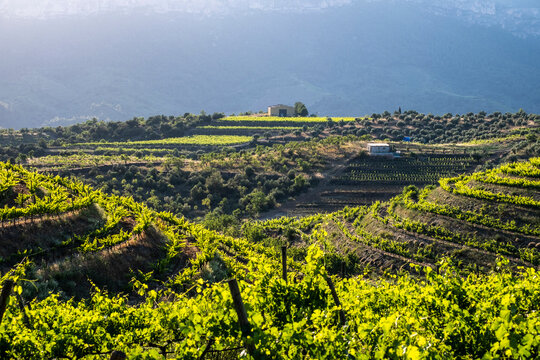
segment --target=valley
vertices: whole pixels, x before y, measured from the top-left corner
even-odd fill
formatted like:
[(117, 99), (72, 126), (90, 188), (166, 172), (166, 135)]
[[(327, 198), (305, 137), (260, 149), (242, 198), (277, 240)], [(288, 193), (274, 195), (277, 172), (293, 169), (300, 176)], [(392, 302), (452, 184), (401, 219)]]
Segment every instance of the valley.
[(106, 0), (0, 0), (0, 360), (473, 360), (540, 360), (540, 8), (537, 0)]
[[(204, 114), (138, 119), (115, 123), (93, 121), (65, 128), (44, 128), (1, 132), (0, 177), (0, 267), (2, 291), (14, 286), (0, 321), (0, 358), (44, 358), (105, 359), (118, 350), (135, 359), (198, 358), (376, 358), (535, 358), (540, 348), (537, 338), (540, 250), (540, 173), (539, 116), (525, 113), (429, 116), (412, 112), (396, 112), (361, 118), (264, 118), (247, 115), (232, 117)], [(389, 145), (385, 156), (369, 154), (368, 143)], [(237, 295), (242, 297), (246, 319), (242, 326), (235, 305)]]

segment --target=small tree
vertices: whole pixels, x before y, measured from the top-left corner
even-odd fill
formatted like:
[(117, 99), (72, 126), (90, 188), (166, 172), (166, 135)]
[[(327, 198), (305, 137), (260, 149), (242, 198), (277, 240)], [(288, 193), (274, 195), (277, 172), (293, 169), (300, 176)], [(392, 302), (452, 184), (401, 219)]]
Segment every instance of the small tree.
[(294, 108), (295, 106), (295, 115), (304, 117), (308, 116), (308, 111), (305, 105), (301, 102), (296, 102)]

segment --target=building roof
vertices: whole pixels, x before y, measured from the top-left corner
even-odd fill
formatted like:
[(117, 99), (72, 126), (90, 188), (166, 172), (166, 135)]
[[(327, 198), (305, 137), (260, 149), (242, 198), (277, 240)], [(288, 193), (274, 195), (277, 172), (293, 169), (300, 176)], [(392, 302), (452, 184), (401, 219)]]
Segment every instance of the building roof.
[(366, 145), (371, 146), (383, 146), (387, 147), (390, 145), (386, 143), (369, 143)]
[(270, 108), (277, 107), (291, 107), (292, 109), (292, 106), (281, 104), (276, 104), (278, 105), (273, 105), (269, 106)]

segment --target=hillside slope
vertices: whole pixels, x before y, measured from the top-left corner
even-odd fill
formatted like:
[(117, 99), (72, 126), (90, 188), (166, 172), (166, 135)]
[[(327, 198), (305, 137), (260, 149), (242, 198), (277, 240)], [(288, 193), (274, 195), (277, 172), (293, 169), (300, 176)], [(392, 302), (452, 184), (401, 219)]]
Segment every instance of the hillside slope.
[[(0, 164), (2, 231), (12, 234), (10, 243), (1, 237), (4, 260), (0, 283), (4, 292), (10, 279), (17, 285), (8, 306), (0, 325), (0, 357), (8, 359), (33, 358), (100, 359), (122, 349), (130, 359), (206, 359), (222, 356), (253, 359), (435, 359), (493, 358), (534, 359), (540, 355), (540, 277), (535, 267), (538, 263), (540, 158), (534, 158), (527, 162), (505, 165), (495, 170), (441, 180), (441, 187), (421, 190), (410, 187), (392, 201), (306, 218), (288, 218), (245, 225), (246, 236), (254, 242), (222, 236), (167, 213), (157, 213), (127, 198), (106, 196), (74, 181), (36, 174), (8, 164)], [(23, 255), (39, 260), (36, 270), (49, 275), (37, 280), (57, 280), (71, 266), (72, 272), (96, 280), (95, 271), (113, 278), (132, 266), (137, 270), (153, 269), (157, 275), (138, 273), (132, 283), (137, 295), (128, 296), (113, 294), (94, 286), (91, 295), (81, 300), (64, 300), (55, 292), (36, 299), (27, 281), (33, 270), (23, 263), (3, 273)], [(415, 276), (404, 273), (376, 279), (329, 277), (329, 272), (365, 270), (368, 264), (373, 269), (411, 269)], [(284, 278), (271, 246), (280, 245), (279, 238), (289, 240), (289, 257)], [(235, 282), (222, 281), (236, 276), (243, 301), (240, 305), (248, 323), (240, 327), (231, 295)], [(15, 237), (14, 227), (21, 229), (24, 236)], [(455, 264), (441, 258), (453, 254)], [(171, 279), (154, 286), (159, 277)], [(80, 286), (81, 276), (70, 279)], [(56, 277), (50, 275), (62, 265)], [(480, 270), (494, 269), (486, 275)]]
[(49, 291), (60, 292), (70, 296), (87, 296), (92, 284), (114, 291), (130, 291), (129, 282), (133, 276), (140, 276), (151, 271), (156, 279), (167, 280), (169, 284), (180, 288), (198, 278), (217, 280), (236, 273), (237, 269), (243, 269), (243, 262), (237, 259), (254, 257), (253, 252), (268, 253), (266, 249), (242, 240), (223, 236), (165, 212), (159, 213), (149, 209), (130, 198), (107, 195), (77, 181), (30, 172), (19, 166), (0, 162), (0, 212), (0, 270), (4, 273), (21, 261), (33, 261), (32, 273), (37, 281), (37, 295), (42, 296)]
[(319, 215), (303, 218), (283, 218), (244, 225), (244, 233), (249, 237), (265, 238), (267, 242), (288, 244), (302, 255), (306, 246), (316, 241), (323, 243), (327, 253), (327, 267), (336, 273), (348, 275), (371, 271), (379, 273), (389, 270), (409, 270), (409, 263), (436, 268), (436, 264), (444, 258), (449, 257), (461, 267), (473, 271), (487, 271), (495, 266), (498, 259), (503, 257), (516, 266), (538, 266), (540, 262), (540, 158), (532, 158), (528, 161), (508, 164), (495, 169), (457, 177), (440, 179), (440, 187), (429, 186), (420, 190), (414, 186), (405, 187), (402, 194), (386, 202), (377, 202), (370, 206), (348, 208), (326, 215)]
[(386, 202), (303, 218), (284, 218), (259, 222), (245, 222), (243, 229), (246, 240), (227, 237), (168, 213), (153, 211), (129, 198), (106, 195), (77, 181), (30, 172), (17, 165), (0, 163), (0, 229), (2, 236), (0, 251), (1, 267), (3, 273), (24, 259), (29, 259), (34, 263), (33, 274), (39, 281), (38, 296), (50, 290), (83, 297), (91, 288), (91, 282), (114, 291), (130, 291), (129, 282), (133, 277), (152, 272), (152, 279), (182, 288), (200, 278), (217, 282), (239, 272), (253, 257), (277, 263), (278, 245), (288, 245), (297, 261), (304, 261), (306, 247), (317, 241), (325, 246), (328, 270), (345, 276), (370, 271), (378, 274), (387, 270), (409, 270), (408, 263), (434, 267), (443, 257), (452, 257), (461, 268), (484, 272), (494, 267), (499, 257), (506, 257), (513, 265), (537, 267), (540, 263), (540, 158), (532, 158), (527, 162), (513, 163), (472, 175), (442, 179), (439, 187), (429, 186), (421, 190), (413, 186), (406, 187), (402, 194)]

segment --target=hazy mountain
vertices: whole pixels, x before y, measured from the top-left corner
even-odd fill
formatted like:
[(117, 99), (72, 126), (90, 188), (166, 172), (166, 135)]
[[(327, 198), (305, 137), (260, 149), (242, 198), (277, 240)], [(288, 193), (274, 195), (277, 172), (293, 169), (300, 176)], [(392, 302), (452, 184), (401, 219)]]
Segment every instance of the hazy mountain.
[[(533, 31), (521, 31), (520, 22), (498, 12), (518, 17), (518, 10), (534, 6), (531, 1), (516, 1), (513, 8), (504, 7), (497, 1), (449, 1), (429, 2), (421, 0), (399, 1), (294, 1), (201, 1), (224, 11), (196, 9), (197, 1), (169, 2), (147, 1), (16, 1), (30, 9), (53, 9), (55, 4), (69, 3), (71, 16), (48, 16), (55, 12), (38, 10), (41, 15), (15, 16), (14, 1), (0, 0), (0, 13), (14, 15), (0, 19), (0, 127), (14, 127), (62, 124), (95, 116), (104, 119), (124, 120), (136, 116), (206, 111), (234, 112), (263, 109), (271, 103), (304, 101), (310, 110), (320, 114), (351, 115), (394, 110), (399, 106), (424, 112), (515, 111), (522, 108), (530, 112), (540, 112), (540, 41)], [(533, 25), (535, 17), (532, 9), (522, 21)], [(167, 10), (180, 3), (192, 6)], [(257, 4), (270, 4), (272, 8), (259, 9)], [(487, 3), (494, 3), (495, 14), (491, 9)], [(474, 7), (474, 2), (488, 7)], [(29, 6), (38, 3), (43, 7)]]
[(487, 25), (497, 25), (520, 35), (540, 35), (540, 6), (537, 0), (0, 0), (0, 17), (39, 18), (47, 18), (78, 15), (100, 14), (110, 12), (125, 12), (142, 11), (148, 13), (166, 13), (177, 12), (216, 15), (226, 15), (244, 13), (255, 10), (276, 11), (295, 11), (299, 12), (325, 9), (330, 7), (373, 2), (393, 2), (397, 4), (407, 2), (421, 5), (424, 9), (440, 15), (453, 15), (472, 22)]
[(455, 16), (461, 19), (472, 23), (490, 26), (498, 26), (518, 36), (540, 36), (540, 3), (536, 0), (431, 0), (406, 0), (414, 3), (421, 4), (427, 10), (434, 14), (450, 16)]
[(101, 0), (0, 0), (0, 10), (4, 17), (52, 18), (62, 16), (83, 15), (119, 11), (129, 12), (136, 11), (144, 11), (148, 13), (165, 13), (174, 12), (216, 14), (228, 14), (253, 10), (292, 10), (296, 11), (320, 9), (341, 5), (350, 4), (352, 0), (222, 0)]

